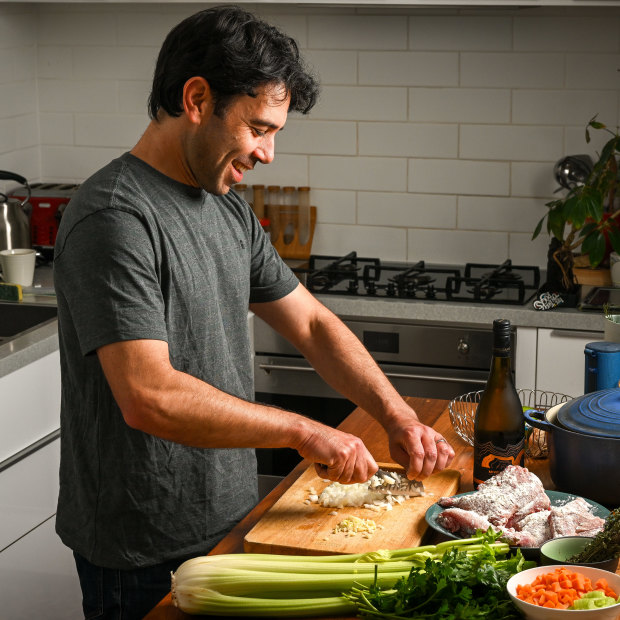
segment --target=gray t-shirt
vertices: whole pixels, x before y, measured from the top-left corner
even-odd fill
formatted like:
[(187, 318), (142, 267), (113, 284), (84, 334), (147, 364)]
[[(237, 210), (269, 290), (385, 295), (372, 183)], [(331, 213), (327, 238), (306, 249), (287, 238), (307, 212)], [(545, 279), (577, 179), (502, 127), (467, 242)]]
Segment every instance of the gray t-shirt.
[(127, 152), (83, 183), (64, 213), (56, 243), (54, 267), (57, 296), (62, 379), (60, 485), (56, 529), (64, 543), (98, 566), (123, 569), (147, 566), (171, 559), (207, 553), (257, 502), (255, 452), (250, 449), (196, 449), (158, 438), (127, 426), (107, 384), (95, 351), (108, 343), (137, 339), (166, 340), (172, 366), (239, 398), (250, 400), (254, 398), (251, 351), (247, 321), (248, 303), (277, 300), (294, 290), (298, 281), (272, 247), (248, 205), (233, 192), (218, 197), (174, 181)]

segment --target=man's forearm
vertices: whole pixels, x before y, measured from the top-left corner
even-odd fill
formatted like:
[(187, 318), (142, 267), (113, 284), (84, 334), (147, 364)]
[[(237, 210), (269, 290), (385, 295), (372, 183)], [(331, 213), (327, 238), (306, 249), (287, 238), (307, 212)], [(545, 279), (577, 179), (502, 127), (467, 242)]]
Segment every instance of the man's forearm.
[(381, 424), (389, 424), (390, 418), (395, 408), (400, 409), (405, 403), (367, 350), (359, 340), (338, 317), (329, 312), (325, 314), (323, 320), (316, 322), (312, 328), (312, 337), (304, 343), (299, 345), (304, 355), (326, 382), (344, 396), (373, 415)]

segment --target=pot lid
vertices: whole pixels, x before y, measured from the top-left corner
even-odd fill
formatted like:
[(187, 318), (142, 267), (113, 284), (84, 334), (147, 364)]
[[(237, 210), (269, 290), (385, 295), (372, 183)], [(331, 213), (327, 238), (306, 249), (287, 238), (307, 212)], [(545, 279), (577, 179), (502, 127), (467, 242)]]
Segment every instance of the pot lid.
[(557, 421), (566, 428), (575, 432), (603, 437), (620, 438), (620, 388), (611, 388), (586, 394), (566, 403), (558, 410)]

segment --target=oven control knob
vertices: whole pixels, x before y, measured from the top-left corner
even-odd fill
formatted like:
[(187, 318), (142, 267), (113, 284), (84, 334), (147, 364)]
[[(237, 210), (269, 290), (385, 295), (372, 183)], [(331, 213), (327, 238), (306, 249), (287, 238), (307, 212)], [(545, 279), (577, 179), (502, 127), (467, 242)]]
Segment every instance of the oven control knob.
[(457, 346), (457, 349), (459, 353), (465, 355), (469, 353), (470, 347), (469, 343), (465, 340), (464, 339), (460, 339)]

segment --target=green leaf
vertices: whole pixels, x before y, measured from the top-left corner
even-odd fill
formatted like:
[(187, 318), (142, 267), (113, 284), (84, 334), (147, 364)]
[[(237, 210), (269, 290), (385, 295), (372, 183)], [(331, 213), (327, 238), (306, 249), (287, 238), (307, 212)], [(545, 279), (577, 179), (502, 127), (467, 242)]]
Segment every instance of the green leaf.
[(564, 231), (566, 219), (563, 214), (561, 209), (555, 209), (550, 211), (548, 215), (548, 226), (549, 230), (558, 240), (563, 241), (564, 237)]
[(533, 234), (532, 239), (533, 240), (537, 238), (541, 231), (544, 221), (547, 216), (547, 214), (545, 214), (538, 223)]
[(608, 231), (608, 238), (615, 252), (620, 252), (620, 229), (617, 225), (615, 220), (609, 220), (610, 224)]
[(591, 267), (597, 267), (605, 256), (606, 244), (605, 238), (598, 230), (584, 239), (581, 249), (583, 254), (588, 254)]

